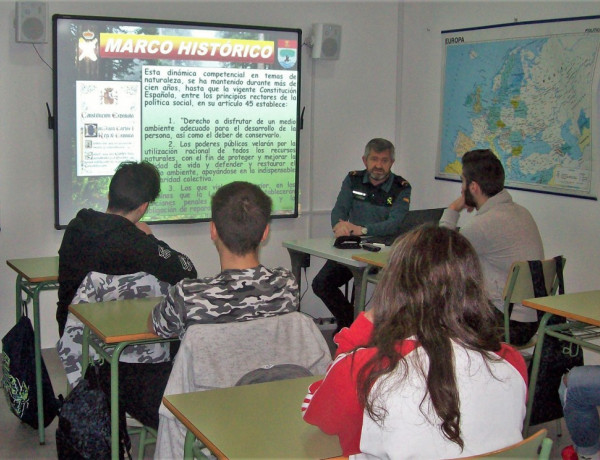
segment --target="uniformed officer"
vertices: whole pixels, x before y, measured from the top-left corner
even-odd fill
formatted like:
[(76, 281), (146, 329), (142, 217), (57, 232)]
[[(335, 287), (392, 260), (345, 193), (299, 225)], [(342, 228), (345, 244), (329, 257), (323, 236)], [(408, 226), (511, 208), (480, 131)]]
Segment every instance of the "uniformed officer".
[[(344, 180), (331, 215), (331, 224), (335, 237), (352, 235), (367, 236), (384, 236), (398, 234), (403, 220), (409, 209), (411, 190), (410, 184), (403, 178), (391, 172), (391, 168), (395, 160), (395, 147), (390, 141), (380, 138), (374, 138), (367, 143), (362, 159), (365, 166), (363, 171), (351, 171)], [(339, 288), (352, 279), (352, 272), (346, 267), (329, 259), (312, 282), (313, 291), (325, 304), (337, 320), (338, 330), (351, 324), (353, 320), (353, 307), (344, 296)]]

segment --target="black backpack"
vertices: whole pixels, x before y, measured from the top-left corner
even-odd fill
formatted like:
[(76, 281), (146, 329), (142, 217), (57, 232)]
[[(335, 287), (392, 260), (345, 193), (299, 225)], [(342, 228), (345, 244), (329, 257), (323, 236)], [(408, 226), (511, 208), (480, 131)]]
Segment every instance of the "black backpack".
[[(98, 370), (95, 366), (89, 366), (84, 377), (69, 394), (65, 399), (59, 414), (58, 427), (56, 431), (56, 442), (58, 459), (76, 460), (81, 459), (111, 459), (111, 432), (110, 401), (107, 395), (101, 389)], [(125, 418), (119, 416), (119, 458), (123, 459), (126, 453), (130, 459), (131, 442), (127, 432)]]
[[(2, 385), (11, 410), (20, 420), (38, 430), (38, 409), (35, 361), (34, 330), (25, 310), (19, 321), (2, 339)], [(57, 414), (61, 403), (55, 396), (51, 381), (44, 362), (42, 358), (42, 386), (44, 427), (46, 427), (53, 421)]]

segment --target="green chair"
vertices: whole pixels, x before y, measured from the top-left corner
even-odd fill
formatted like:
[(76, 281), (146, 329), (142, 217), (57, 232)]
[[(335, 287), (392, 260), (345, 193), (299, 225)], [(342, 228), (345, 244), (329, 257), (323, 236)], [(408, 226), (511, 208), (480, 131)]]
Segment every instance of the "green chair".
[[(517, 443), (501, 449), (481, 454), (474, 456), (464, 457), (460, 460), (466, 460), (483, 458), (490, 459), (537, 460), (549, 460), (553, 442), (547, 435), (547, 429), (541, 429), (536, 433), (529, 437)], [(344, 456), (340, 456), (327, 459), (328, 460), (346, 460), (350, 457)]]
[(553, 441), (547, 437), (547, 429), (542, 429), (531, 436), (517, 443), (501, 449), (478, 455), (464, 458), (467, 459), (476, 459), (480, 458), (499, 459), (539, 460), (549, 460)]
[(134, 426), (128, 425), (127, 430), (130, 436), (135, 435), (139, 435), (138, 455), (136, 459), (141, 460), (145, 457), (145, 450), (146, 446), (151, 445), (156, 443), (157, 434), (157, 430), (148, 426), (145, 426), (140, 424), (140, 426)]
[[(504, 332), (505, 342), (510, 344), (510, 338), (509, 321), (513, 304), (520, 304), (522, 300), (535, 297), (530, 268), (527, 261), (518, 261), (513, 263), (509, 271), (508, 278), (503, 291), (504, 313)], [(544, 282), (548, 295), (555, 295), (559, 286), (559, 282), (557, 274), (557, 264), (554, 258), (541, 261), (544, 275)], [(527, 344), (514, 347), (520, 350), (522, 350), (534, 347), (538, 336), (534, 336)], [(566, 260), (563, 256), (562, 260), (563, 268)], [(526, 359), (530, 358), (528, 354), (523, 353)]]
[[(522, 300), (535, 297), (531, 273), (528, 261), (517, 261), (512, 264), (503, 294), (504, 308), (504, 334), (505, 342), (510, 344), (510, 338), (509, 321), (512, 310), (512, 305), (523, 302)], [(546, 291), (549, 295), (555, 295), (559, 287), (559, 280), (557, 274), (557, 264), (556, 259), (552, 258), (541, 261)], [(535, 346), (537, 342), (537, 333), (526, 344), (518, 346), (513, 345), (522, 355), (527, 362), (531, 361), (532, 357), (532, 352), (524, 351)], [(561, 437), (562, 433), (560, 419), (556, 419), (557, 435)], [(566, 259), (562, 256), (562, 268), (566, 264)]]

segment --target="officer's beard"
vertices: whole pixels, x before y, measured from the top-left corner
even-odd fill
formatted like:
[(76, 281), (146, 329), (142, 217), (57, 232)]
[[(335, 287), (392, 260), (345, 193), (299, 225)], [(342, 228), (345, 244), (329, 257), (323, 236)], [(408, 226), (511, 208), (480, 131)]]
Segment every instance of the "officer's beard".
[(382, 172), (376, 172), (373, 170), (367, 172), (370, 180), (377, 182), (382, 182), (388, 179), (391, 173), (391, 171), (386, 172), (388, 173)]

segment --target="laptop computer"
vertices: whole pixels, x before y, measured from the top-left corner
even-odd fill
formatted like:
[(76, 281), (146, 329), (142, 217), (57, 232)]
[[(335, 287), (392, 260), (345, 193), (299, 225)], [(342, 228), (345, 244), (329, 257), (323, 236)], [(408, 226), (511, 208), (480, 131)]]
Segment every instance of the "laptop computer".
[(397, 237), (418, 226), (425, 223), (438, 223), (445, 209), (446, 208), (430, 208), (432, 209), (409, 210), (402, 223), (399, 232), (393, 235), (381, 236), (375, 236), (367, 237), (365, 241), (378, 244), (384, 244), (387, 246), (391, 246)]

